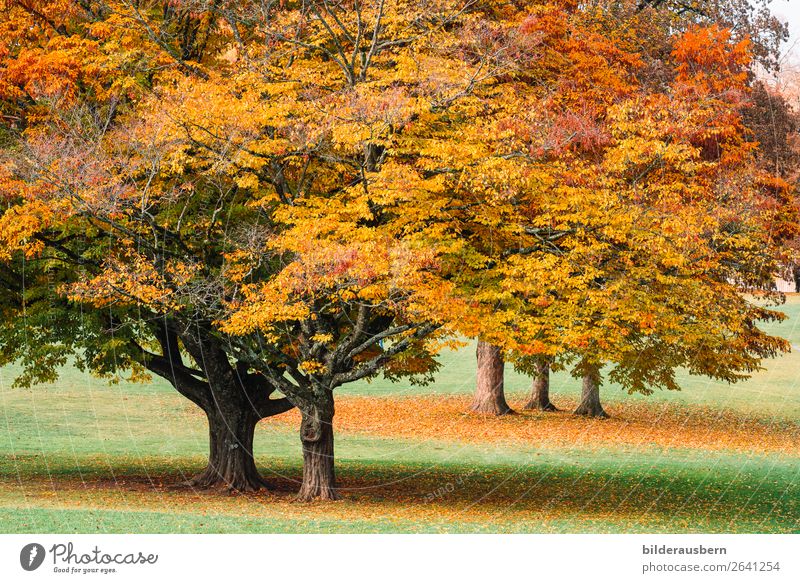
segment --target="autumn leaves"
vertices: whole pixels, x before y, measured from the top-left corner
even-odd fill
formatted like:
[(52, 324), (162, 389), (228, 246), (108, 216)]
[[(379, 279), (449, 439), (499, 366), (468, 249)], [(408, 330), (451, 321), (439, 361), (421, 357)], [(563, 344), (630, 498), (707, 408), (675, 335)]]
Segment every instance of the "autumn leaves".
[[(676, 368), (735, 382), (787, 344), (762, 332), (756, 323), (781, 316), (741, 294), (768, 289), (796, 225), (791, 187), (762, 170), (742, 119), (748, 97), (749, 44), (722, 27), (676, 22), (632, 3), (587, 7), (565, 0), (528, 4), (483, 2), (215, 3), (201, 9), (179, 2), (136, 4), (110, 1), (82, 12), (63, 2), (10, 3), (4, 19), (2, 104), (9, 120), (0, 176), (7, 209), (0, 221), (0, 255), (6, 263), (4, 334), (11, 359), (26, 356), (31, 375), (54, 375), (64, 354), (101, 375), (158, 373), (207, 413), (211, 430), (210, 464), (196, 484), (250, 490), (262, 485), (252, 460), (252, 432), (258, 420), (297, 406), (304, 454), (302, 499), (336, 498), (333, 437), (335, 388), (378, 375), (424, 383), (437, 369), (436, 354), (456, 337), (478, 338), (481, 380), (495, 389), (502, 380), (501, 359), (542, 378), (549, 367), (568, 369), (583, 380), (590, 415), (603, 411), (596, 397), (601, 369), (631, 392), (675, 387)], [(477, 409), (508, 409), (496, 393), (479, 395)], [(550, 407), (543, 381), (530, 406)], [(30, 331), (43, 345), (33, 354), (24, 339)]]

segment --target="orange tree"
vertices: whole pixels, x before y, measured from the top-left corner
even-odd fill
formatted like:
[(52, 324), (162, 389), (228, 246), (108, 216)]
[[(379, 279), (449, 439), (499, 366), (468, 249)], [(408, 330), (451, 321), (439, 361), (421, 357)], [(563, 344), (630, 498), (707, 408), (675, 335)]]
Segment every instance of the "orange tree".
[[(3, 192), (8, 204), (0, 222), (3, 259), (11, 274), (6, 288), (7, 360), (22, 357), (28, 365), (21, 382), (53, 377), (69, 354), (96, 373), (113, 375), (125, 370), (160, 374), (207, 412), (211, 429), (210, 467), (195, 483), (253, 489), (261, 484), (252, 459), (252, 431), (258, 419), (295, 405), (301, 410), (304, 471), (301, 499), (336, 497), (333, 464), (333, 390), (343, 384), (382, 372), (388, 376), (425, 375), (436, 367), (432, 358), (448, 328), (440, 306), (446, 302), (453, 317), (463, 304), (443, 272), (443, 256), (465, 254), (456, 231), (433, 218), (448, 210), (441, 179), (429, 174), (421, 191), (395, 183), (384, 189), (379, 181), (396, 141), (409, 125), (448, 124), (440, 118), (450, 105), (468, 99), (479, 84), (533, 56), (513, 24), (502, 28), (505, 8), (464, 2), (419, 3), (217, 3), (199, 8), (188, 3), (122, 2), (82, 4), (9, 2), (3, 23), (10, 36), (3, 48), (3, 105), (9, 146), (3, 150)], [(289, 399), (269, 399), (276, 389)], [(13, 287), (24, 276), (24, 288)]]
[[(12, 40), (3, 46), (5, 146), (2, 177), (7, 206), (0, 223), (6, 336), (14, 339), (7, 358), (27, 358), (28, 379), (54, 374), (68, 354), (100, 374), (129, 370), (161, 374), (207, 412), (211, 429), (210, 467), (197, 482), (253, 489), (261, 483), (252, 460), (252, 435), (256, 420), (294, 405), (300, 410), (304, 466), (301, 499), (335, 498), (333, 430), (335, 388), (377, 374), (425, 381), (435, 368), (434, 353), (455, 333), (481, 338), (521, 357), (559, 357), (596, 383), (600, 363), (611, 362), (626, 385), (636, 390), (670, 382), (672, 370), (703, 346), (697, 372), (733, 379), (784, 345), (757, 330), (755, 320), (773, 315), (741, 301), (735, 282), (761, 283), (769, 270), (777, 237), (760, 236), (763, 225), (787, 223), (749, 171), (737, 183), (727, 169), (748, 164), (747, 144), (737, 142), (735, 99), (744, 56), (723, 42), (719, 54), (675, 58), (676, 118), (669, 91), (640, 88), (633, 81), (635, 35), (607, 37), (575, 3), (377, 2), (221, 3), (130, 3), (122, 1), (76, 7), (70, 3), (11, 3), (4, 24)], [(732, 81), (712, 75), (720, 58), (730, 60)], [(702, 304), (684, 302), (689, 291), (709, 294)], [(652, 356), (644, 366), (633, 358), (645, 347)], [(703, 91), (705, 79), (732, 86)], [(696, 79), (690, 69), (697, 63), (707, 65)], [(558, 40), (569, 39), (566, 58)], [(276, 390), (289, 400), (269, 399)]]
[[(422, 379), (435, 368), (434, 355), (462, 313), (475, 315), (448, 275), (463, 268), (473, 242), (460, 236), (460, 207), (448, 190), (448, 177), (438, 169), (429, 172), (419, 166), (417, 152), (438, 141), (437, 135), (450, 135), (445, 149), (458, 148), (453, 133), (467, 122), (474, 93), (495, 75), (509, 74), (536, 55), (534, 42), (518, 31), (519, 6), (446, 2), (438, 4), (380, 3), (369, 6), (322, 3), (277, 9), (262, 34), (273, 43), (267, 68), (254, 75), (243, 66), (243, 84), (265, 107), (264, 113), (275, 133), (256, 135), (248, 151), (290, 150), (278, 174), (256, 157), (246, 160), (248, 182), (256, 191), (255, 206), (271, 216), (281, 227), (266, 236), (261, 247), (240, 250), (231, 260), (229, 313), (219, 320), (221, 329), (231, 336), (254, 368), (265, 359), (278, 365), (271, 382), (300, 409), (304, 467), (300, 498), (335, 498), (333, 442), (334, 390), (344, 384), (380, 373), (392, 377), (409, 374)], [(253, 268), (268, 259), (281, 268), (270, 277), (253, 277)], [(247, 57), (252, 61), (264, 57), (258, 52)]]
[[(781, 53), (781, 44), (789, 38), (788, 27), (772, 14), (770, 8), (771, 0), (639, 0), (633, 3), (637, 9), (643, 11), (653, 31), (659, 28), (677, 31), (683, 31), (692, 26), (718, 26), (731, 29), (736, 40), (750, 39), (753, 58), (764, 68), (775, 71), (779, 68)], [(626, 4), (617, 2), (617, 7)]]
[[(787, 348), (786, 343), (760, 333), (754, 322), (782, 317), (742, 298), (741, 291), (768, 291), (788, 251), (784, 246), (796, 228), (795, 202), (790, 185), (758, 168), (756, 151), (741, 116), (749, 107), (750, 43), (717, 28), (695, 29), (672, 38), (657, 38), (648, 24), (651, 15), (636, 11), (624, 22), (614, 13), (569, 10), (569, 4), (542, 7), (525, 24), (557, 58), (541, 60), (553, 69), (510, 81), (510, 94), (540, 106), (505, 110), (492, 120), (490, 115), (472, 138), (485, 144), (488, 136), (497, 136), (493, 169), (480, 168), (477, 180), (487, 183), (494, 170), (503, 181), (492, 186), (504, 194), (509, 212), (526, 211), (505, 225), (519, 236), (504, 249), (495, 229), (485, 260), (495, 278), (484, 277), (482, 295), (498, 307), (496, 345), (514, 348), (516, 364), (528, 373), (544, 376), (553, 357), (559, 367), (575, 362), (574, 374), (584, 377), (584, 394), (577, 413), (604, 416), (598, 395), (599, 369), (604, 362), (615, 363), (611, 375), (630, 391), (650, 392), (653, 387), (676, 388), (672, 371), (683, 365), (694, 373), (735, 381), (755, 369), (760, 359)], [(502, 395), (502, 350), (495, 350), (494, 366), (500, 372), (484, 376), (496, 384), (479, 387), (474, 409), (499, 415), (509, 410)], [(550, 408), (548, 396), (539, 394), (530, 406)], [(670, 45), (670, 52), (653, 48)], [(490, 324), (481, 333), (492, 334)]]
[[(732, 43), (726, 30), (696, 29), (676, 39), (673, 55), (676, 74), (667, 94), (637, 95), (610, 108), (608, 115), (609, 144), (598, 158), (576, 160), (558, 186), (561, 208), (556, 216), (540, 213), (536, 221), (560, 220), (585, 238), (563, 237), (550, 266), (580, 280), (561, 285), (548, 282), (535, 293), (541, 299), (535, 318), (555, 309), (555, 318), (538, 329), (557, 332), (548, 342), (563, 354), (562, 362), (579, 358), (577, 370), (584, 378), (584, 392), (577, 413), (604, 416), (597, 388), (601, 363), (612, 363), (611, 377), (630, 391), (649, 392), (655, 387), (677, 389), (672, 373), (676, 367), (732, 382), (755, 370), (761, 359), (788, 348), (784, 341), (764, 335), (754, 323), (782, 317), (778, 313), (755, 304), (741, 292), (769, 292), (789, 250), (784, 247), (796, 230), (796, 204), (789, 184), (762, 171), (742, 121), (742, 111), (747, 104), (747, 43)], [(605, 232), (602, 236), (585, 241), (587, 231)], [(589, 201), (594, 201), (594, 214), (585, 211)]]

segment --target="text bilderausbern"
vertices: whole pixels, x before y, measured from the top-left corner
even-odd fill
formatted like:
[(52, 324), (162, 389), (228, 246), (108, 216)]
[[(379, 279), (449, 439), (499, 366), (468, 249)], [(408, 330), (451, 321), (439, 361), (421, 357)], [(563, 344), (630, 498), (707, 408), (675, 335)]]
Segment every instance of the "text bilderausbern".
[(702, 545), (693, 547), (669, 547), (665, 545), (643, 545), (642, 554), (666, 555), (678, 555), (717, 554), (727, 555), (727, 549), (723, 547), (706, 547)]

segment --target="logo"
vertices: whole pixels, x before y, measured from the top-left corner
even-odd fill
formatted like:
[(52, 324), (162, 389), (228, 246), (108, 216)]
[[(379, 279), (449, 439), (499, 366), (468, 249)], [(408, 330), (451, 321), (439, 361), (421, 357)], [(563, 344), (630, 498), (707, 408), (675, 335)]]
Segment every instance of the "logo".
[(27, 571), (33, 571), (40, 567), (45, 558), (45, 550), (43, 546), (37, 543), (30, 543), (23, 547), (20, 553), (20, 563), (23, 569)]

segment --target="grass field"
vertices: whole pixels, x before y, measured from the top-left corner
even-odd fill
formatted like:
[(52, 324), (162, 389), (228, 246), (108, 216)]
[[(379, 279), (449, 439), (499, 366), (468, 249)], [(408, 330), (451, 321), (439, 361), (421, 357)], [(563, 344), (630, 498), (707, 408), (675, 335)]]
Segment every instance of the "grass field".
[[(11, 388), (14, 369), (0, 369), (0, 532), (655, 532), (800, 532), (800, 317), (800, 298), (791, 295), (784, 309), (790, 319), (770, 328), (789, 339), (799, 349), (771, 362), (751, 380), (733, 386), (682, 376), (683, 392), (628, 396), (612, 385), (603, 386), (604, 402), (613, 419), (602, 421), (578, 419), (566, 412), (550, 414), (534, 413), (491, 419), (464, 414), (476, 374), (472, 346), (443, 356), (444, 365), (434, 386), (418, 387), (381, 382), (363, 383), (340, 390), (337, 412), (337, 470), (344, 499), (333, 503), (302, 504), (292, 501), (301, 472), (296, 412), (263, 422), (257, 431), (256, 446), (259, 467), (272, 486), (271, 492), (248, 495), (227, 495), (194, 491), (173, 486), (202, 467), (207, 446), (205, 418), (165, 383), (111, 386), (67, 368), (58, 384), (28, 390)], [(578, 383), (561, 373), (553, 378), (553, 402), (566, 411), (575, 405)], [(529, 382), (509, 369), (506, 382), (512, 405), (520, 406)]]

